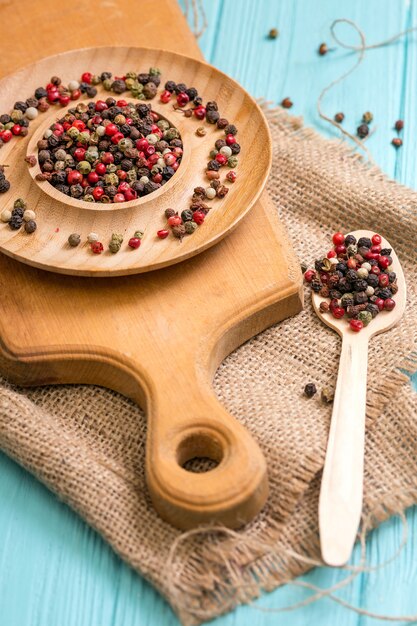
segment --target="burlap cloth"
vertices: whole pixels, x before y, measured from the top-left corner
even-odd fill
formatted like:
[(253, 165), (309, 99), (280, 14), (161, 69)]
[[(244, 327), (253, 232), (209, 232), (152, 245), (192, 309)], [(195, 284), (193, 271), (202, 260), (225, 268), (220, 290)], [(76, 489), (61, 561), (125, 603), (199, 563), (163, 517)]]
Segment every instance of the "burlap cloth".
[[(144, 473), (146, 422), (144, 414), (130, 401), (110, 391), (90, 386), (67, 386), (17, 390), (4, 383), (1, 388), (0, 447), (37, 476), (96, 528), (121, 556), (152, 583), (167, 598), (185, 625), (194, 624), (212, 618), (282, 583), (308, 568), (294, 553), (318, 557), (317, 498), (331, 411), (317, 396), (308, 401), (301, 392), (307, 382), (315, 382), (318, 388), (335, 387), (341, 339), (316, 319), (307, 296), (305, 311), (262, 333), (231, 354), (220, 367), (213, 382), (219, 399), (257, 439), (268, 462), (271, 492), (267, 505), (255, 521), (237, 534), (206, 532), (179, 540), (180, 532), (162, 521), (152, 508), (146, 491)], [(274, 149), (273, 167), (268, 186), (278, 212), (287, 227), (299, 259), (310, 262), (329, 247), (329, 235), (336, 230), (374, 229), (384, 234), (394, 246), (403, 265), (408, 287), (408, 304), (402, 324), (371, 341), (369, 359), (364, 512), (373, 525), (417, 501), (417, 402), (407, 374), (417, 370), (416, 338), (417, 332), (417, 193), (389, 180), (378, 170), (363, 164), (343, 143), (327, 141), (282, 112), (270, 117)], [(176, 540), (174, 554), (170, 549)]]

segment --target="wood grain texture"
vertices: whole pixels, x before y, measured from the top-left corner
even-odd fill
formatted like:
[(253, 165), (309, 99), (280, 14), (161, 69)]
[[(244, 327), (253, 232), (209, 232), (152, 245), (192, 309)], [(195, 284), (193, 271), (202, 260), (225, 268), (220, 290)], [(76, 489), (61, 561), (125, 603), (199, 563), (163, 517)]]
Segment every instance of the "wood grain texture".
[[(40, 173), (39, 165), (29, 168), (24, 159), (26, 154), (37, 154), (37, 142), (58, 116), (63, 116), (72, 103), (64, 111), (52, 107), (31, 123), (28, 137), (10, 142), (2, 148), (2, 162), (7, 163), (11, 190), (0, 196), (0, 211), (10, 207), (13, 199), (20, 197), (28, 199), (30, 208), (36, 212), (38, 228), (33, 235), (10, 229), (7, 224), (0, 225), (0, 251), (15, 259), (39, 268), (66, 274), (97, 277), (127, 275), (162, 268), (189, 258), (212, 246), (233, 230), (252, 207), (261, 194), (269, 172), (271, 161), (271, 142), (267, 123), (258, 105), (237, 83), (219, 71), (203, 62), (170, 52), (142, 48), (108, 47), (72, 51), (46, 58), (0, 81), (0, 110), (8, 110), (12, 103), (34, 92), (37, 86), (47, 84), (51, 76), (59, 75), (65, 83), (80, 76), (87, 67), (93, 74), (100, 74), (105, 68), (120, 76), (130, 68), (147, 71), (149, 67), (158, 67), (162, 73), (162, 85), (151, 104), (156, 112), (168, 118), (180, 131), (184, 146), (184, 152), (180, 167), (173, 177), (156, 192), (129, 202), (104, 204), (76, 200), (60, 192), (47, 181), (39, 182), (35, 176)], [(166, 79), (194, 85), (207, 100), (216, 100), (222, 115), (237, 125), (242, 150), (236, 183), (228, 186), (229, 192), (223, 200), (216, 199), (209, 203), (211, 210), (201, 228), (180, 242), (172, 236), (162, 242), (155, 233), (166, 226), (165, 209), (174, 206), (179, 212), (189, 207), (194, 187), (209, 186), (204, 170), (216, 140), (224, 137), (224, 132), (205, 122), (206, 136), (198, 137), (195, 132), (202, 122), (193, 117), (186, 118), (170, 104), (161, 104), (159, 97)], [(71, 248), (67, 240), (72, 231), (79, 233), (84, 244), (90, 231), (97, 232), (105, 247), (105, 252), (99, 256), (93, 253), (88, 245)], [(106, 249), (112, 232), (121, 233), (126, 240), (117, 255)], [(133, 253), (126, 243), (137, 229), (146, 232), (139, 251)], [(109, 95), (100, 87), (97, 99)], [(226, 180), (223, 168), (221, 181)]]
[[(144, 407), (148, 415), (146, 467), (147, 484), (154, 506), (163, 518), (179, 528), (191, 528), (202, 523), (222, 523), (235, 529), (250, 521), (264, 505), (268, 491), (266, 463), (259, 447), (243, 427), (223, 409), (211, 390), (211, 379), (221, 359), (236, 347), (266, 327), (298, 312), (302, 306), (301, 273), (284, 231), (265, 196), (238, 231), (218, 247), (181, 264), (139, 276), (109, 280), (58, 275), (35, 270), (2, 256), (0, 260), (1, 277), (13, 273), (13, 289), (6, 290), (0, 322), (0, 369), (9, 379), (23, 385), (74, 383), (99, 384), (124, 393)], [(146, 237), (137, 256), (128, 249), (83, 261), (82, 249), (64, 250), (68, 232), (99, 230), (104, 222), (109, 233), (123, 231), (121, 225), (127, 218), (132, 231), (139, 227), (155, 231), (155, 212), (163, 202), (176, 207), (198, 182), (203, 171), (192, 167), (192, 159), (203, 159), (209, 145), (189, 133), (184, 120), (178, 125), (186, 144), (183, 163), (165, 192), (134, 207), (99, 210), (88, 205), (75, 209), (45, 193), (48, 187), (39, 188), (25, 171), (26, 179), (18, 171), (10, 177), (21, 192), (19, 177), (30, 185), (23, 195), (32, 197), (40, 216), (40, 236), (31, 239), (33, 249), (25, 244), (25, 233), (14, 235), (6, 225), (0, 233), (0, 240), (7, 253), (48, 269), (93, 274), (120, 274), (152, 267), (165, 265), (205, 249), (234, 227), (260, 194), (272, 159), (267, 125), (256, 103), (231, 80), (204, 64), (166, 52), (122, 47), (77, 51), (37, 62), (32, 68), (20, 70), (4, 83), (4, 100), (16, 101), (26, 86), (31, 94), (39, 83), (45, 83), (52, 74), (63, 75), (71, 66), (70, 80), (87, 68), (97, 74), (108, 66), (115, 73), (139, 64), (160, 67), (166, 78), (183, 79), (219, 100), (225, 114), (242, 126), (243, 150), (254, 155), (242, 172), (242, 183), (230, 192), (230, 200), (225, 201), (222, 228), (216, 233), (217, 220), (208, 218), (207, 225), (181, 244), (174, 239), (167, 243)], [(166, 25), (173, 3), (158, 3), (158, 21), (147, 26), (148, 37), (158, 30), (160, 44), (172, 45)], [(208, 457), (219, 464), (207, 473), (191, 473), (182, 466), (196, 456)], [(53, 220), (60, 229), (53, 244), (41, 246), (52, 238)], [(18, 159), (26, 145), (4, 154)], [(180, 50), (193, 35), (184, 29)], [(92, 31), (90, 43), (103, 43)], [(65, 259), (72, 259), (72, 265), (65, 267)], [(83, 215), (87, 222), (79, 229)], [(27, 290), (23, 303), (20, 293)]]
[[(137, 577), (92, 530), (30, 475), (6, 457), (0, 455), (0, 610), (4, 624), (24, 626), (48, 626), (52, 623), (68, 626), (147, 626), (179, 626), (178, 620), (149, 584)], [(309, 0), (257, 0), (239, 0), (238, 11), (236, 0), (204, 0), (210, 26), (200, 42), (205, 58), (241, 82), (252, 94), (278, 101), (289, 94), (294, 102), (293, 112), (304, 116), (306, 123), (329, 135), (334, 136), (316, 117), (315, 98), (320, 89), (354, 61), (350, 55), (337, 51), (322, 58), (315, 54), (318, 43), (329, 40), (328, 29), (332, 20), (344, 16), (356, 20), (365, 31), (370, 42), (379, 41), (417, 22), (416, 2), (384, 0), (340, 0), (336, 5), (333, 0), (321, 0), (319, 7)], [(347, 128), (354, 129), (363, 111), (371, 109), (376, 117), (377, 132), (367, 142), (377, 161), (388, 174), (415, 188), (417, 167), (414, 137), (417, 130), (415, 77), (417, 68), (417, 47), (415, 35), (407, 42), (370, 52), (362, 68), (346, 82), (329, 94), (326, 103), (327, 112), (345, 111)], [(337, 592), (344, 600), (372, 610), (398, 616), (416, 612), (415, 590), (417, 582), (417, 510), (408, 511), (408, 544), (394, 562), (375, 572), (358, 576), (351, 585)], [(267, 612), (251, 607), (240, 607), (232, 613), (213, 621), (214, 626), (312, 626), (377, 626), (385, 622), (359, 616), (326, 599), (284, 614), (268, 611), (304, 600), (312, 593), (289, 584), (262, 597), (258, 602)], [(10, 50), (15, 67), (25, 65), (39, 44), (35, 19), (43, 20), (43, 4), (31, 3), (34, 14), (26, 15), (25, 4), (3, 2), (0, 9), (5, 24), (12, 24), (1, 40)], [(395, 517), (372, 533), (367, 543), (367, 562), (379, 566), (395, 554), (402, 539), (403, 525)], [(309, 573), (303, 580), (325, 588), (342, 581), (347, 573), (333, 568), (319, 568)], [(140, 45), (140, 26), (127, 29), (108, 14), (102, 16), (105, 32), (123, 32), (127, 45)], [(88, 45), (82, 40), (88, 31), (81, 5), (76, 3), (66, 8), (75, 14), (74, 47)], [(392, 122), (401, 117), (406, 120), (403, 149), (396, 152), (390, 146)], [(53, 36), (60, 10), (57, 6), (48, 25), (50, 53), (59, 52), (59, 38)], [(279, 28), (281, 37), (273, 42), (264, 36), (273, 25)], [(16, 39), (13, 32), (20, 21), (26, 30), (24, 38)], [(361, 555), (356, 547), (351, 561), (358, 563)], [(5, 72), (10, 71), (7, 60), (3, 57), (0, 61)], [(151, 3), (137, 0), (145, 12)], [(171, 36), (175, 47), (177, 34), (174, 30)], [(98, 19), (87, 9), (87, 18)]]
[[(395, 251), (387, 240), (382, 237), (381, 248), (391, 248), (392, 268), (397, 275), (398, 291), (395, 297), (396, 306), (393, 311), (380, 314), (358, 334), (351, 330), (346, 318), (337, 319), (320, 311), (320, 303), (327, 300), (312, 291), (313, 308), (320, 319), (342, 337), (342, 347), (324, 468), (321, 483), (319, 507), (319, 523), (322, 558), (328, 565), (337, 566), (344, 565), (349, 559), (356, 539), (362, 512), (366, 401), (368, 346), (369, 342), (375, 335), (385, 332), (401, 321), (406, 307), (407, 289), (401, 265)], [(374, 231), (361, 230), (350, 233), (358, 240), (362, 237), (372, 238)]]

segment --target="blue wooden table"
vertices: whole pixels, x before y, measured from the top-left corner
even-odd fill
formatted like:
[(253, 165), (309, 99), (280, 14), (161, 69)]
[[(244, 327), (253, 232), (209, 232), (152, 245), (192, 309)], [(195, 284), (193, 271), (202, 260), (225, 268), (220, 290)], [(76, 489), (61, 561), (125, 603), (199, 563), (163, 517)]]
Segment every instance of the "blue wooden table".
[[(152, 588), (119, 559), (98, 535), (32, 477), (5, 456), (0, 454), (0, 625), (8, 626), (178, 626), (178, 621), (167, 605)], [(331, 137), (336, 133), (318, 118), (315, 102), (321, 89), (354, 62), (354, 56), (339, 49), (321, 58), (316, 51), (322, 41), (329, 41), (329, 27), (334, 18), (345, 17), (355, 20), (362, 28), (371, 44), (417, 24), (417, 3), (413, 0), (319, 0), (205, 0), (209, 26), (200, 43), (207, 60), (234, 77), (255, 96), (263, 96), (277, 103), (288, 95), (294, 101), (292, 113), (304, 116), (305, 122)], [(354, 132), (364, 111), (372, 111), (376, 130), (367, 143), (376, 161), (385, 172), (410, 187), (417, 187), (417, 155), (415, 139), (417, 135), (417, 35), (412, 35), (391, 46), (370, 51), (359, 70), (327, 96), (324, 107), (331, 116), (339, 110), (345, 113), (345, 127)], [(349, 602), (374, 611), (394, 615), (417, 613), (417, 511), (408, 510), (409, 538), (407, 546), (393, 563), (378, 572), (360, 576), (338, 595)], [(248, 625), (267, 626), (274, 624), (335, 626), (380, 623), (354, 614), (326, 599), (305, 608), (287, 613), (268, 613), (252, 607), (243, 607), (215, 621), (216, 626)], [(391, 520), (373, 533), (367, 546), (371, 564), (382, 563), (395, 552), (402, 539), (402, 525), (399, 520)], [(257, 605), (264, 608), (281, 607), (305, 599), (310, 592), (290, 585), (262, 597)], [(344, 578), (345, 573), (324, 568), (310, 573), (303, 579), (324, 588)], [(390, 143), (394, 134), (392, 127), (397, 118), (405, 119), (404, 146), (397, 152)], [(274, 26), (281, 32), (277, 40), (268, 40), (267, 33)], [(356, 549), (353, 560), (358, 561), (360, 553)], [(348, 30), (345, 36), (355, 43)]]

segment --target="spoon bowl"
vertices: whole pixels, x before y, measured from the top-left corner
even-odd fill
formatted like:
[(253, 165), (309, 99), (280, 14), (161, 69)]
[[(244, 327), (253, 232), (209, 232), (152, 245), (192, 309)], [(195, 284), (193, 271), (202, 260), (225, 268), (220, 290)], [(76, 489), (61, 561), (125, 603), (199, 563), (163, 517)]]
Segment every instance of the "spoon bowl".
[[(337, 332), (342, 338), (342, 347), (330, 429), (319, 500), (319, 524), (322, 558), (328, 565), (339, 566), (348, 561), (355, 541), (362, 511), (364, 450), (365, 436), (366, 384), (367, 374), (368, 344), (371, 337), (388, 330), (398, 323), (404, 314), (406, 303), (406, 284), (401, 265), (395, 252), (388, 241), (382, 237), (382, 248), (391, 248), (392, 269), (397, 275), (398, 292), (393, 296), (397, 306), (391, 311), (383, 311), (358, 333), (351, 329), (345, 318), (336, 319), (329, 313), (321, 313), (320, 302), (328, 300), (313, 292), (312, 298), (313, 308), (322, 322)], [(358, 239), (364, 237), (371, 238), (374, 233), (367, 230), (360, 230), (350, 233)]]

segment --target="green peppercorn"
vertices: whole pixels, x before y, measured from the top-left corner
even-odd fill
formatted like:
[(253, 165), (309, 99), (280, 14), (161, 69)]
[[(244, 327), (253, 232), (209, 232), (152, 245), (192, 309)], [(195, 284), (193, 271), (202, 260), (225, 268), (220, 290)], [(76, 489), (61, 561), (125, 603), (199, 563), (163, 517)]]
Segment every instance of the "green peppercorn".
[(14, 209), (23, 209), (23, 211), (27, 208), (27, 204), (26, 203), (22, 198), (19, 198), (15, 200), (13, 206)]
[(133, 237), (135, 238), (142, 239), (144, 235), (144, 231), (138, 230), (134, 233)]
[(328, 404), (332, 403), (334, 399), (334, 392), (333, 392), (329, 389), (330, 388), (324, 387), (321, 393), (321, 399), (323, 403)]
[(275, 39), (278, 37), (279, 33), (278, 29), (276, 28), (271, 28), (268, 34), (268, 38), (271, 39)]
[(366, 124), (370, 124), (373, 120), (373, 115), (372, 113), (368, 111), (369, 112), (365, 112), (362, 117), (362, 121)]
[(362, 320), (363, 325), (366, 326), (372, 321), (373, 317), (371, 312), (367, 310), (365, 310), (360, 312), (359, 311), (358, 318), (361, 322)]
[(186, 234), (193, 234), (198, 227), (197, 223), (193, 221), (186, 221), (184, 224), (184, 226)]
[(175, 210), (171, 208), (167, 208), (165, 211), (165, 217), (168, 219), (176, 215), (176, 211)]
[(227, 161), (227, 163), (228, 167), (233, 169), (237, 167), (238, 165), (238, 159), (237, 157), (233, 155), (234, 156), (229, 157)]
[(80, 161), (77, 165), (77, 170), (81, 172), (80, 173), (84, 175), (88, 175), (91, 171), (91, 166), (89, 162), (87, 161)]

